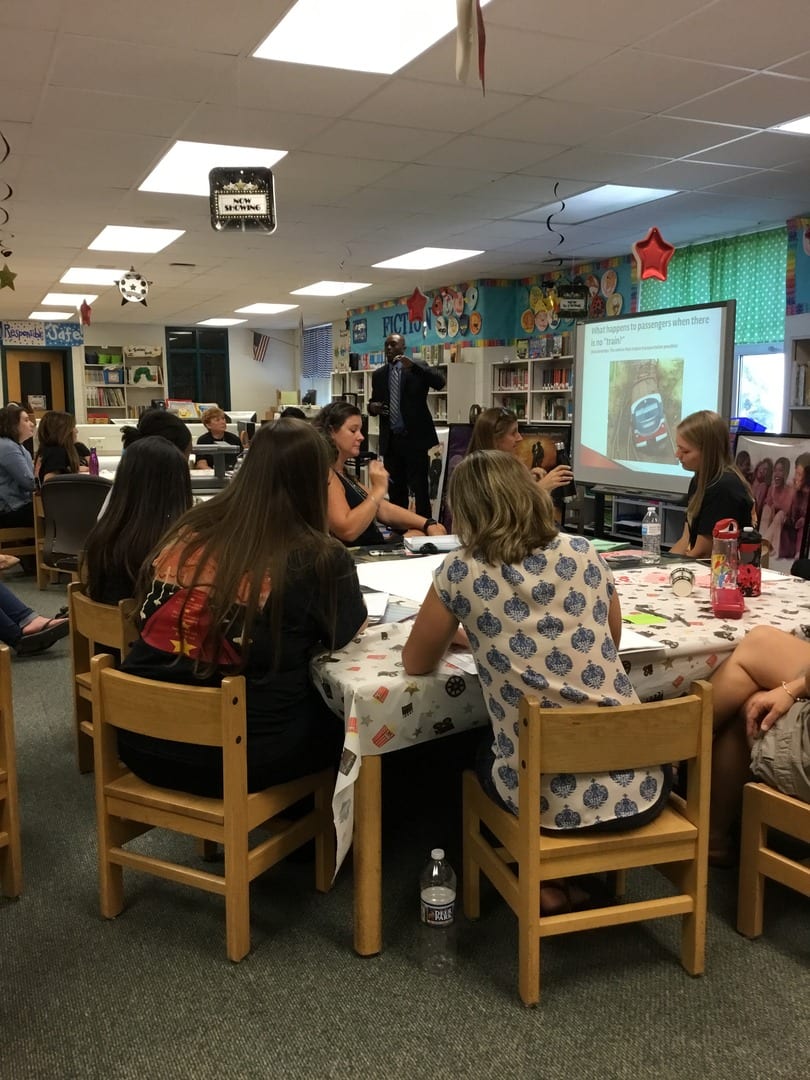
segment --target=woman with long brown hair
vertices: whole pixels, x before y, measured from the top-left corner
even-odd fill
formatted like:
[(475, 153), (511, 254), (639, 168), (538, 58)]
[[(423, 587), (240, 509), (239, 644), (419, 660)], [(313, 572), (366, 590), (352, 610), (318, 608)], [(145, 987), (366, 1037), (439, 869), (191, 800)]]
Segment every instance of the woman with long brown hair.
[(752, 524), (753, 494), (748, 483), (732, 462), (728, 421), (716, 413), (708, 410), (700, 410), (684, 418), (676, 428), (676, 456), (683, 468), (694, 473), (689, 486), (686, 520), (682, 536), (670, 549), (671, 554), (703, 558), (711, 554), (713, 528), (717, 522), (727, 518), (735, 518), (741, 529)]
[[(476, 420), (468, 450), (468, 453), (480, 450), (500, 450), (514, 455), (520, 460), (517, 448), (524, 438), (519, 429), (518, 418), (512, 410), (501, 407), (493, 407), (482, 411)], [(551, 492), (573, 481), (573, 473), (569, 465), (556, 465), (548, 470), (535, 466), (529, 470), (542, 489)]]
[[(286, 418), (257, 432), (241, 470), (221, 493), (187, 512), (170, 530), (146, 564), (135, 594), (142, 633), (122, 666), (125, 671), (143, 677), (208, 686), (235, 672), (246, 675), (248, 788), (252, 792), (337, 763), (343, 740), (342, 725), (325, 705), (311, 682), (308, 663), (315, 649), (341, 648), (364, 626), (366, 612), (353, 561), (341, 544), (327, 535), (326, 491), (330, 457), (324, 439), (305, 422)], [(204, 795), (221, 794), (221, 754), (216, 750), (122, 733), (118, 741), (121, 758), (137, 775), (159, 785)]]
[(53, 476), (88, 471), (87, 460), (91, 451), (85, 446), (76, 442), (76, 421), (72, 414), (61, 411), (49, 410), (43, 414), (37, 429), (37, 440), (38, 446), (34, 463), (35, 474), (41, 484)]

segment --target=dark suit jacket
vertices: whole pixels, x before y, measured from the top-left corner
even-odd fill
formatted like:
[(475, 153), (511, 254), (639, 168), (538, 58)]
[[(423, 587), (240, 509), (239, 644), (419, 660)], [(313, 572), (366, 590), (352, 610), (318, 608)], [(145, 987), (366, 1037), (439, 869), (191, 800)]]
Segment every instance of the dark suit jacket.
[[(403, 370), (400, 386), (400, 412), (409, 440), (414, 449), (426, 450), (438, 442), (435, 426), (427, 404), (427, 394), (429, 389), (441, 390), (445, 384), (445, 378), (437, 368), (428, 366), (420, 361), (412, 361), (411, 367)], [(372, 373), (372, 400), (389, 405), (389, 386), (390, 366), (387, 362)], [(379, 436), (380, 451), (383, 456), (388, 448), (391, 431), (389, 416), (381, 415), (379, 419)]]

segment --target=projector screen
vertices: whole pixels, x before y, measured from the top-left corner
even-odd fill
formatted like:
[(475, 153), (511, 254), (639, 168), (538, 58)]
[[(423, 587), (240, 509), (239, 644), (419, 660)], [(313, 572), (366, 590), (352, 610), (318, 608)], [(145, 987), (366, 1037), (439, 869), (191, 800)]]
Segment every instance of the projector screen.
[(735, 304), (733, 300), (581, 324), (577, 327), (576, 346), (573, 466), (578, 483), (601, 485), (621, 491), (685, 495), (692, 473), (683, 470), (675, 457), (675, 430), (682, 417), (705, 408), (729, 416), (734, 347)]

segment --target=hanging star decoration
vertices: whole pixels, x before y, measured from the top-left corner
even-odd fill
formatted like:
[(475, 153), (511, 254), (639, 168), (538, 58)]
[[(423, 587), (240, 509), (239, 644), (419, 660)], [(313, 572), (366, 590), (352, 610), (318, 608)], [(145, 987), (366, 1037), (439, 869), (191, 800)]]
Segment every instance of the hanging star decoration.
[(127, 302), (140, 303), (147, 307), (147, 297), (151, 281), (147, 281), (141, 274), (136, 272), (132, 265), (130, 271), (125, 273), (120, 280), (115, 282), (122, 297), (121, 305), (124, 306)]
[(652, 227), (644, 239), (633, 244), (632, 250), (636, 263), (638, 273), (640, 280), (649, 279), (666, 281), (668, 264), (676, 249), (673, 245), (665, 241), (657, 227)]
[(91, 325), (91, 320), (92, 308), (84, 299), (82, 303), (80, 306), (80, 319), (82, 325)]
[(10, 269), (5, 262), (1, 271), (0, 269), (0, 290), (7, 287), (13, 291), (15, 291), (14, 280), (18, 275), (10, 270)]
[(411, 295), (406, 301), (408, 310), (408, 317), (411, 322), (420, 321), (424, 321), (424, 317), (425, 309), (428, 299), (417, 286)]

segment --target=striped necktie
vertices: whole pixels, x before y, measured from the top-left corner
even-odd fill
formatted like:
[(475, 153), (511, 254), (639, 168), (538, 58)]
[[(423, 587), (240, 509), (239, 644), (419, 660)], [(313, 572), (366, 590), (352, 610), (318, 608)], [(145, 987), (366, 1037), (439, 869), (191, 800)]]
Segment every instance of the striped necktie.
[(389, 416), (391, 429), (395, 432), (400, 432), (404, 430), (400, 408), (400, 396), (402, 369), (401, 362), (397, 361), (391, 368), (389, 376)]

